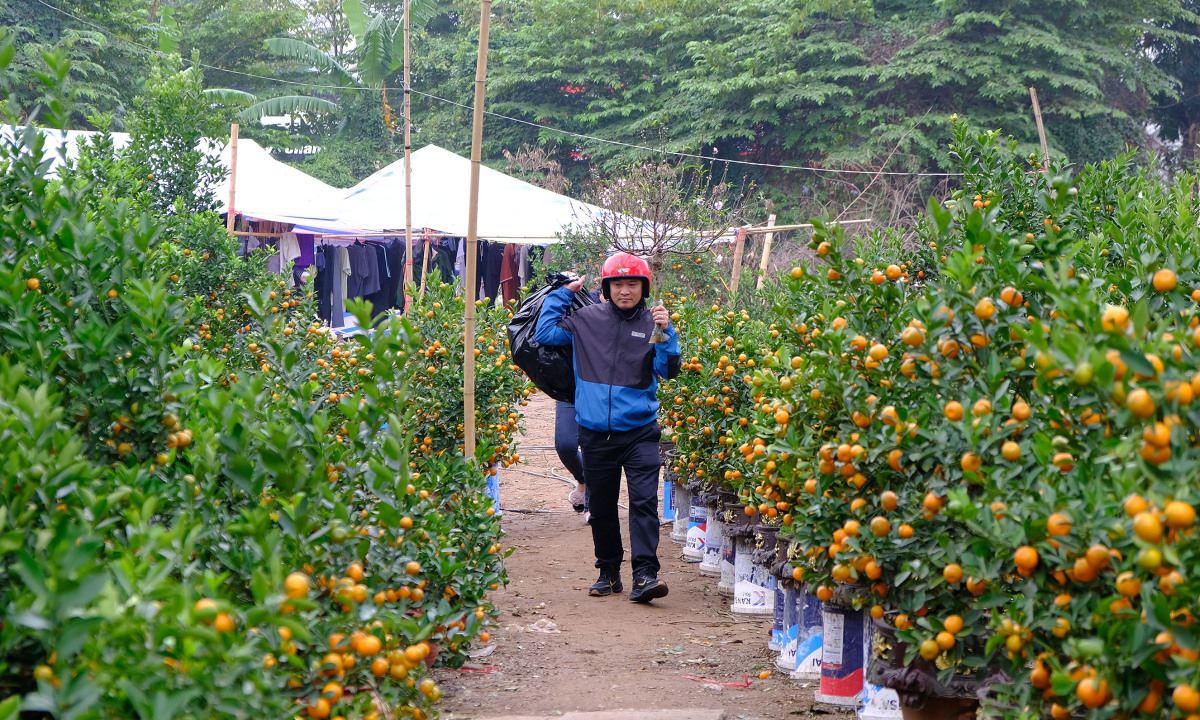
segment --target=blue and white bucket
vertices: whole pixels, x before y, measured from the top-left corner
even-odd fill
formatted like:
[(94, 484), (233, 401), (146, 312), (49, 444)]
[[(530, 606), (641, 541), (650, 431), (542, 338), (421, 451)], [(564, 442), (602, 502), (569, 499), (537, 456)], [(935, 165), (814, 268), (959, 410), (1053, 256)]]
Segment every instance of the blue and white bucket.
[[(901, 720), (903, 716), (898, 695), (895, 690), (875, 685), (868, 681), (864, 683), (862, 701), (857, 711), (857, 717), (861, 720)], [(875, 635), (874, 623), (868, 617), (864, 619), (864, 638), (865, 662), (868, 666), (873, 655), (873, 642)]]
[(728, 532), (724, 532), (721, 539), (721, 559), (720, 563), (721, 573), (721, 578), (717, 585), (718, 593), (725, 596), (733, 597), (736, 580), (735, 553), (735, 542)]
[(864, 644), (864, 631), (865, 611), (825, 604), (823, 611), (823, 645), (820, 686), (814, 697), (817, 702), (834, 706), (857, 708), (864, 692), (866, 654)]
[(672, 542), (679, 545), (686, 545), (690, 511), (690, 503), (691, 493), (684, 484), (676, 484), (673, 491), (674, 511), (674, 523), (670, 536)]
[(774, 590), (776, 581), (766, 568), (752, 562), (754, 549), (751, 538), (736, 538), (734, 599), (730, 609), (734, 613), (748, 615), (774, 615)]
[(668, 480), (663, 480), (663, 495), (661, 520), (665, 522), (674, 520), (676, 515), (674, 483)]
[(725, 534), (726, 525), (720, 518), (720, 514), (715, 508), (709, 508), (706, 528), (704, 549), (703, 556), (698, 568), (701, 575), (712, 577), (721, 577), (721, 553), (722, 541)]
[(797, 591), (795, 598), (797, 614), (798, 635), (794, 655), (794, 663), (792, 667), (792, 678), (802, 680), (817, 680), (821, 677), (823, 646), (823, 604), (814, 594)]
[(777, 582), (775, 589), (775, 596), (772, 626), (767, 646), (772, 652), (780, 652), (786, 641), (786, 617), (788, 604), (786, 595), (788, 591), (783, 588), (781, 583)]
[(502, 514), (500, 506), (499, 485), (499, 476), (497, 466), (494, 465), (490, 468), (485, 491), (486, 496), (492, 499), (492, 506), (495, 512), (495, 517), (500, 517)]
[(707, 528), (707, 507), (701, 503), (696, 495), (691, 496), (686, 543), (683, 550), (683, 557), (686, 562), (699, 563), (703, 559)]
[[(798, 590), (790, 589), (783, 589), (782, 608), (782, 620), (783, 630), (780, 640), (779, 654), (775, 663), (779, 669), (791, 673), (795, 671), (800, 629), (800, 608), (799, 599), (802, 594)], [(776, 612), (778, 617), (780, 600), (777, 594), (777, 605)]]

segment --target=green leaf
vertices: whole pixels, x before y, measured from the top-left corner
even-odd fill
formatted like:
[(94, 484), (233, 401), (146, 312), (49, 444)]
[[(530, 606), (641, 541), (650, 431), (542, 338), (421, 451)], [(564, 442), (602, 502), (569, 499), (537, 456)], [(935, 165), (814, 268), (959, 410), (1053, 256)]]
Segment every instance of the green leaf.
[(251, 93), (231, 88), (210, 88), (202, 91), (204, 95), (222, 103), (231, 104), (242, 102), (253, 103), (257, 101), (257, 96)]
[(43, 569), (32, 557), (28, 552), (23, 550), (17, 554), (17, 563), (11, 567), (21, 578), (29, 589), (43, 601), (49, 600), (50, 593), (46, 585), (46, 579)]
[(0, 43), (0, 69), (7, 68), (15, 55), (15, 48), (12, 43), (11, 34), (6, 27), (2, 43)]
[(1154, 377), (1158, 373), (1144, 355), (1126, 351), (1121, 351), (1120, 356), (1121, 358), (1132, 372), (1149, 377)]
[(49, 630), (53, 625), (45, 618), (30, 608), (18, 614), (15, 620), (17, 624), (35, 630)]
[(331, 73), (336, 81), (347, 86), (352, 86), (358, 84), (353, 74), (329, 55), (318, 48), (302, 41), (289, 38), (271, 38), (266, 41), (265, 45), (267, 50), (278, 55), (309, 63), (314, 67)]
[(379, 88), (384, 85), (387, 75), (393, 71), (393, 51), (394, 45), (392, 33), (385, 18), (380, 15), (371, 18), (356, 50), (358, 71), (363, 83), (368, 87)]
[(1074, 690), (1077, 683), (1073, 680), (1065, 672), (1057, 671), (1051, 675), (1051, 686), (1055, 694), (1061, 696), (1069, 696)]
[[(18, 720), (21, 702), (20, 695), (13, 695), (0, 702), (0, 720)], [(0, 61), (3, 60), (3, 52), (0, 50)], [(5, 64), (0, 62), (0, 68)]]
[(108, 582), (108, 577), (105, 573), (97, 572), (84, 577), (75, 589), (61, 594), (59, 598), (60, 613), (85, 609), (103, 590)]
[(360, 0), (342, 0), (341, 7), (343, 13), (346, 17), (348, 26), (352, 35), (358, 44), (361, 44), (364, 33), (365, 24), (364, 15)]
[(68, 621), (61, 634), (56, 647), (60, 658), (65, 660), (74, 656), (81, 648), (95, 628), (102, 622), (102, 618), (74, 618)]
[(306, 96), (280, 96), (256, 103), (234, 116), (241, 121), (248, 121), (262, 118), (264, 116), (319, 112), (336, 112), (340, 107), (335, 103), (324, 99)]
[(438, 10), (438, 4), (437, 0), (408, 0), (408, 6), (410, 17), (410, 25), (424, 27), (428, 22), (439, 15)]
[(161, 53), (170, 55), (178, 52), (178, 24), (175, 19), (174, 14), (174, 8), (169, 5), (165, 5), (160, 9), (162, 30), (158, 31), (158, 48)]

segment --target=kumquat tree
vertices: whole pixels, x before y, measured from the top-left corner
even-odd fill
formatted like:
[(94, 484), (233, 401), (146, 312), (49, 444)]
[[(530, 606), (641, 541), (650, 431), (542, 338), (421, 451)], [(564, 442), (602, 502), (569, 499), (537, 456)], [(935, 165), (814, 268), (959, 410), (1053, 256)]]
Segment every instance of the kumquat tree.
[(707, 309), (683, 305), (676, 318), (685, 340), (683, 374), (661, 394), (678, 452), (678, 470), (739, 493), (746, 513), (778, 526), (794, 547), (793, 574), (821, 599), (866, 607), (885, 641), (876, 643), (887, 680), (904, 693), (904, 670), (923, 672), (944, 684), (981, 688), (983, 716), (1002, 718), (1198, 718), (1200, 703), (1196, 505), (1200, 500), (1200, 205), (1192, 175), (1167, 184), (1153, 167), (1139, 168), (1130, 154), (1083, 169), (1054, 164), (1042, 171), (998, 131), (979, 131), (955, 117), (949, 155), (963, 174), (960, 189), (943, 201), (932, 200), (917, 229), (918, 250), (904, 253), (886, 233), (852, 248), (840, 227), (816, 221), (810, 246), (817, 260), (784, 272), (778, 285)]
[[(519, 427), (527, 383), (505, 360), (503, 307), (480, 315), (480, 357), (489, 357), (479, 409), (483, 430), (475, 463), (462, 456), (462, 408), (434, 402), (462, 384), (461, 364), (445, 361), (446, 348), (462, 356), (461, 307), (444, 288), (432, 288), (408, 319), (388, 316), (370, 332), (339, 340), (317, 319), (312, 293), (266, 272), (262, 258), (242, 258), (215, 211), (162, 206), (145, 188), (155, 180), (134, 154), (116, 154), (105, 136), (50, 172), (56, 149), (32, 126), (0, 142), (0, 457), (0, 718), (204, 717), (427, 717), (442, 693), (429, 673), (435, 664), (459, 666), (497, 613), (487, 596), (506, 582), (498, 517), (485, 489), (496, 464), (514, 460), (511, 438)], [(70, 67), (61, 57), (47, 54), (43, 101), (27, 125), (61, 126), (71, 107), (62, 85)], [(152, 90), (157, 102), (204, 107), (197, 74), (163, 73)], [(155, 132), (191, 133), (196, 126), (148, 122), (133, 144), (154, 147)], [(15, 50), (0, 43), (0, 78)], [(370, 307), (357, 304), (360, 327), (371, 327)]]

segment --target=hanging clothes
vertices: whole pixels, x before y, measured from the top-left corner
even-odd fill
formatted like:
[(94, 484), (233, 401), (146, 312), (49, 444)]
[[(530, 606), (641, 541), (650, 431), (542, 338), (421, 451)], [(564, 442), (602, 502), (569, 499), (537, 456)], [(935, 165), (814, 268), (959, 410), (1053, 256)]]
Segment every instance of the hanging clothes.
[[(314, 263), (314, 237), (310, 234), (297, 234), (297, 242), (300, 252), (293, 266), (293, 286), (298, 287), (305, 283), (304, 277), (304, 273), (312, 267)], [(314, 274), (309, 272), (310, 277)]]
[(318, 315), (322, 320), (329, 322), (331, 318), (332, 282), (332, 271), (327, 261), (326, 249), (322, 247), (314, 252), (314, 264), (316, 268), (316, 275), (314, 279), (313, 291), (317, 298)]
[(490, 304), (498, 297), (501, 277), (504, 251), (504, 245), (500, 243), (488, 243), (483, 270), (484, 282), (484, 293)]
[(387, 289), (392, 277), (392, 270), (388, 261), (384, 246), (378, 243), (370, 242), (365, 245), (369, 251), (374, 253), (376, 262), (376, 274), (380, 287), (377, 291), (364, 295), (364, 299), (372, 304), (372, 317), (377, 317), (385, 312), (390, 306), (387, 299)]
[(317, 259), (318, 273), (317, 283), (320, 290), (318, 307), (325, 310), (327, 320), (332, 327), (342, 327), (344, 323), (345, 272), (347, 268), (344, 247), (325, 247)]
[(433, 282), (448, 283), (453, 282), (454, 278), (453, 265), (453, 258), (452, 251), (446, 246), (440, 244), (432, 248), (432, 254), (430, 260), (430, 277), (427, 282), (431, 283)]
[(348, 248), (351, 270), (348, 291), (348, 296), (361, 298), (378, 292), (381, 288), (379, 276), (378, 263), (374, 249), (363, 244), (355, 243)]
[(301, 253), (297, 233), (288, 231), (283, 233), (280, 237), (278, 244), (281, 268), (295, 261), (300, 257)]
[(530, 245), (520, 245), (518, 251), (518, 255), (517, 259), (518, 265), (518, 275), (521, 287), (527, 286), (532, 276), (532, 268), (529, 261), (530, 253)]
[(486, 300), (485, 285), (484, 281), (488, 241), (477, 240), (476, 249), (476, 287), (473, 292), (477, 300)]
[(518, 264), (517, 259), (518, 249), (515, 244), (504, 244), (501, 259), (500, 285), (504, 304), (507, 305), (519, 298), (519, 291), (520, 285)]
[(344, 309), (345, 301), (348, 297), (349, 280), (352, 273), (349, 254), (347, 246), (338, 246), (336, 250), (339, 266), (339, 271), (335, 278), (335, 282), (339, 284), (335, 287), (335, 294), (341, 297), (341, 312), (337, 313), (336, 318), (341, 319), (344, 314)]
[(456, 285), (461, 292), (465, 280), (466, 264), (466, 241), (462, 238), (456, 238), (457, 242), (455, 264)]
[(297, 241), (299, 249), (299, 256), (296, 258), (295, 265), (300, 268), (308, 267), (314, 264), (315, 239), (313, 234), (297, 234)]
[(401, 290), (404, 280), (406, 259), (405, 244), (402, 240), (394, 239), (385, 247), (389, 265), (393, 269), (391, 278), (386, 287), (386, 306), (390, 308), (403, 306), (403, 294)]

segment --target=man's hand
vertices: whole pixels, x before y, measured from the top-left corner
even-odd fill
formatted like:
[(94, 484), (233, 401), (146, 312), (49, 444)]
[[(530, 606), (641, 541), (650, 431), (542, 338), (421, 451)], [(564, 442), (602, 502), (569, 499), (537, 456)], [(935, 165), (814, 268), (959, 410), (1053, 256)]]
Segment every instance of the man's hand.
[(659, 305), (652, 308), (651, 310), (652, 316), (656, 325), (661, 328), (666, 328), (669, 323), (669, 314), (667, 309), (663, 306)]
[(573, 292), (577, 292), (582, 289), (586, 280), (586, 275), (578, 277), (580, 278), (563, 286)]

